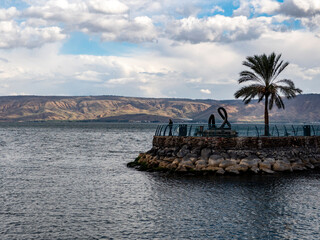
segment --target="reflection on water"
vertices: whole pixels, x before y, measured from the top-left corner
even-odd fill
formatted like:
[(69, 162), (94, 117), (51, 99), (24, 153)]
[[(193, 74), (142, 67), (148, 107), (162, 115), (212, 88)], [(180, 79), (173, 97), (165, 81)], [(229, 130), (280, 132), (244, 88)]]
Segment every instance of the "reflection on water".
[(141, 172), (126, 167), (126, 163), (133, 160), (140, 151), (145, 151), (150, 148), (155, 125), (134, 124), (78, 123), (60, 123), (54, 124), (42, 123), (32, 124), (0, 124), (0, 239), (7, 239), (164, 239), (319, 239), (320, 225), (319, 183), (320, 175), (319, 171), (279, 176), (242, 176), (200, 177)]

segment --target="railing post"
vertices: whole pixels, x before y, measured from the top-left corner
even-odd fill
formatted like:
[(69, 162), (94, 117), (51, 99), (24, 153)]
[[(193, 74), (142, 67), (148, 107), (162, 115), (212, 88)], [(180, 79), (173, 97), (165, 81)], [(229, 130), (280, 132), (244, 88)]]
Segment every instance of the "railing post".
[(189, 136), (191, 136), (192, 125), (190, 125), (189, 132)]
[(158, 132), (160, 127), (160, 125), (158, 125), (155, 132), (155, 136), (158, 136)]
[(256, 125), (255, 127), (257, 134), (258, 138), (260, 136), (259, 131)]
[(284, 134), (285, 136), (289, 136), (289, 134), (285, 125), (283, 125), (284, 127)]

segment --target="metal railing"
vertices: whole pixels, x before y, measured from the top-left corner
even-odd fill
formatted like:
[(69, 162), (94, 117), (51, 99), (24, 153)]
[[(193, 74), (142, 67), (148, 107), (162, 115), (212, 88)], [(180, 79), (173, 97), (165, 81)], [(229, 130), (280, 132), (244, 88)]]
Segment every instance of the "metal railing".
[[(264, 136), (264, 125), (262, 124), (257, 125), (251, 124), (232, 124), (232, 129), (228, 128), (218, 129), (215, 125), (201, 124), (188, 124), (182, 123), (180, 124), (172, 124), (158, 125), (155, 132), (155, 136), (181, 136), (208, 137), (221, 136), (224, 132), (226, 137), (232, 132), (236, 132), (236, 135), (241, 137), (245, 136), (252, 137), (257, 137)], [(276, 137), (285, 136), (320, 136), (320, 125), (305, 125), (273, 124), (269, 124), (269, 136), (278, 136)]]

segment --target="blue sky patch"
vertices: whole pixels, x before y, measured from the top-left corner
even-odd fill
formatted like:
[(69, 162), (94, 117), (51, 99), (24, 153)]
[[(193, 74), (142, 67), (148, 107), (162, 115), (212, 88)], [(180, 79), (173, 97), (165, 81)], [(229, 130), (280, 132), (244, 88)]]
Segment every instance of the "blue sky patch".
[(79, 55), (84, 54), (88, 55), (103, 56), (110, 56), (108, 55), (117, 56), (126, 55), (131, 52), (138, 49), (137, 44), (124, 42), (101, 42), (99, 36), (90, 36), (85, 34), (81, 32), (73, 32), (64, 44), (60, 51), (60, 54), (64, 54)]

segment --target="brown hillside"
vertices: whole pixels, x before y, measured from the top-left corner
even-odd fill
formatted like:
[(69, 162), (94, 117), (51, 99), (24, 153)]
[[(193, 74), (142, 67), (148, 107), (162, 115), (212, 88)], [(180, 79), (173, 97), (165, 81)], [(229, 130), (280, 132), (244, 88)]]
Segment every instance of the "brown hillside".
[[(219, 122), (221, 119), (216, 110), (222, 105), (227, 111), (229, 116), (229, 120), (233, 122), (263, 122), (264, 104), (253, 102), (245, 106), (241, 100), (227, 100), (223, 101), (207, 100), (173, 99), (136, 98), (130, 97), (104, 96), (71, 97), (38, 96), (17, 96), (13, 97), (0, 97), (0, 121), (36, 121), (59, 120), (84, 120), (117, 121), (167, 121), (169, 117), (178, 121), (182, 119), (191, 119), (194, 121), (206, 121), (213, 112)], [(286, 110), (279, 110), (275, 108), (270, 112), (270, 120), (273, 122), (320, 122), (320, 94), (309, 94), (297, 96), (294, 100), (285, 100)]]

